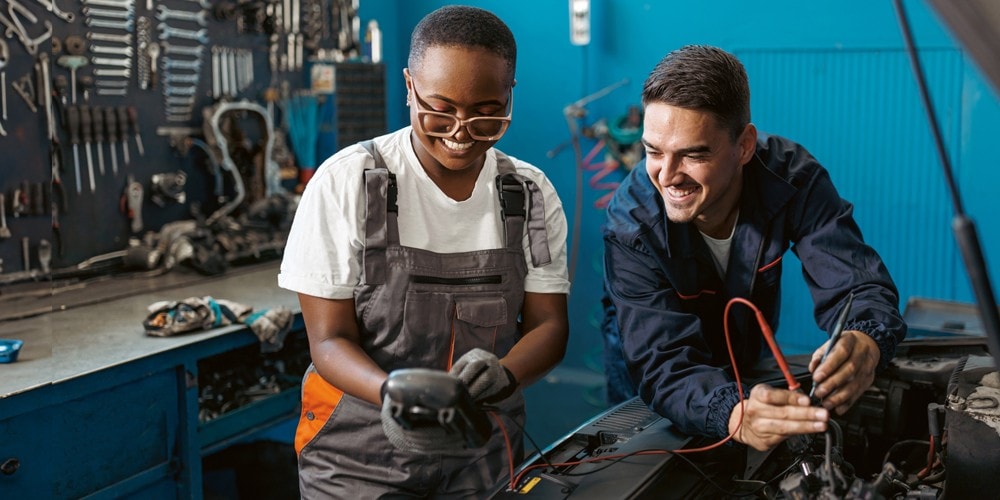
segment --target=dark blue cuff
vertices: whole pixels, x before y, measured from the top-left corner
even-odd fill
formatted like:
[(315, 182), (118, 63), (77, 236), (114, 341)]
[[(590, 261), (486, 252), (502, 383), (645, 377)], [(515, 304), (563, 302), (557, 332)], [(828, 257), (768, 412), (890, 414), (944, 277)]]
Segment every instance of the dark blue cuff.
[(883, 323), (873, 319), (869, 319), (848, 324), (843, 330), (854, 330), (863, 332), (872, 338), (876, 343), (880, 352), (880, 358), (877, 366), (876, 371), (880, 372), (888, 367), (894, 356), (897, 343), (896, 336), (889, 332)]
[[(729, 435), (728, 425), (731, 414), (735, 407), (741, 400), (735, 383), (729, 383), (716, 389), (711, 397), (706, 417), (706, 437), (718, 439), (723, 439)], [(744, 384), (743, 389), (744, 393), (743, 398), (749, 397), (749, 388)]]

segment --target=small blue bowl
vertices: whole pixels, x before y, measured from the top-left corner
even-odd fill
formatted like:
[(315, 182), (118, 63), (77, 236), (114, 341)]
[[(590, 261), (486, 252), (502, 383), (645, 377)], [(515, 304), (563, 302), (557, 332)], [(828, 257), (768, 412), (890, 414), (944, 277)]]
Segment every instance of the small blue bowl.
[(11, 363), (16, 361), (20, 350), (23, 344), (23, 340), (9, 339), (0, 339), (0, 363)]

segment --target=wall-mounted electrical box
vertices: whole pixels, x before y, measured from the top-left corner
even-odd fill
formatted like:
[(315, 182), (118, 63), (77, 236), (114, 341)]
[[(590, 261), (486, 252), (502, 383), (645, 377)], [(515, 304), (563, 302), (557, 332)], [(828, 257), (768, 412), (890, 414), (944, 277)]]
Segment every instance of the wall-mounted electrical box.
[(580, 46), (589, 44), (591, 31), (590, 24), (591, 11), (590, 6), (590, 0), (569, 0), (570, 34), (570, 40), (572, 44)]

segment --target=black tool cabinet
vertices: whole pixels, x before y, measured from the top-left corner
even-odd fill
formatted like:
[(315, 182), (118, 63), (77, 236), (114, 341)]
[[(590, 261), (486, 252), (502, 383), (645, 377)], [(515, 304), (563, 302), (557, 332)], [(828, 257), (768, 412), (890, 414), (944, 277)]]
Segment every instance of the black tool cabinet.
[[(295, 155), (277, 147), (289, 142), (283, 131), (282, 99), (310, 88), (312, 65), (324, 64), (336, 67), (336, 93), (318, 96), (322, 108), (317, 136), (320, 161), (343, 146), (385, 132), (384, 67), (357, 59), (358, 47), (339, 32), (345, 2), (334, 0), (268, 0), (244, 1), (169, 0), (14, 0), (0, 4), (0, 30), (5, 19), (21, 23), (27, 38), (38, 39), (34, 55), (16, 33), (3, 40), (7, 48), (0, 70), (4, 75), (7, 113), (0, 123), (8, 135), (0, 137), (0, 186), (10, 238), (0, 238), (0, 276), (40, 269), (39, 245), (49, 245), (51, 256), (50, 268), (63, 268), (126, 247), (129, 239), (158, 229), (168, 222), (195, 218), (194, 211), (206, 216), (221, 205), (208, 154), (197, 148), (176, 146), (180, 138), (191, 137), (213, 144), (206, 132), (205, 109), (221, 102), (250, 102), (270, 110), (278, 136), (274, 155), (281, 163), (282, 187), (294, 191), (297, 177)], [(100, 123), (93, 121), (132, 114), (139, 131), (129, 126), (121, 138), (107, 133), (75, 148), (81, 174), (76, 173), (69, 119), (90, 108), (92, 137)], [(249, 156), (263, 140), (262, 126), (251, 116), (245, 126), (233, 158), (243, 172), (262, 160)], [(124, 194), (130, 178), (146, 188), (141, 208), (143, 231), (133, 231)], [(39, 65), (40, 58), (47, 58), (57, 147), (50, 144)], [(277, 14), (287, 5), (300, 5), (299, 43), (291, 41)], [(154, 196), (152, 181), (158, 178), (185, 180), (184, 197)], [(59, 158), (63, 195), (53, 190), (51, 157)], [(14, 87), (33, 88), (32, 110)], [(179, 38), (173, 30), (185, 30), (203, 35), (200, 39)], [(76, 67), (76, 105), (73, 109), (72, 89), (72, 67)], [(171, 16), (196, 13), (200, 21), (161, 15), (165, 11)], [(90, 190), (88, 155), (94, 171), (94, 192)], [(156, 64), (152, 64), (149, 46), (159, 46)], [(54, 232), (53, 206), (58, 210), (58, 235)], [(246, 186), (261, 185), (260, 179), (244, 178)]]

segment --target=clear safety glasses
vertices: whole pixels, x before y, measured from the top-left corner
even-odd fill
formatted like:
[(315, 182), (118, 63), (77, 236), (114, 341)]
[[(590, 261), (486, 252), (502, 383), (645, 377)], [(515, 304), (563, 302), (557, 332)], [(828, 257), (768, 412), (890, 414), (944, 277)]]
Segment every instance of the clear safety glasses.
[(466, 127), (469, 134), (473, 139), (483, 141), (496, 141), (505, 133), (510, 123), (513, 109), (513, 93), (511, 89), (508, 104), (508, 113), (506, 117), (479, 116), (462, 120), (453, 114), (428, 110), (427, 106), (418, 95), (414, 84), (413, 89), (417, 111), (418, 123), (424, 134), (435, 137), (448, 138), (453, 136), (462, 127)]

